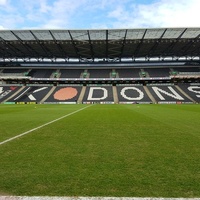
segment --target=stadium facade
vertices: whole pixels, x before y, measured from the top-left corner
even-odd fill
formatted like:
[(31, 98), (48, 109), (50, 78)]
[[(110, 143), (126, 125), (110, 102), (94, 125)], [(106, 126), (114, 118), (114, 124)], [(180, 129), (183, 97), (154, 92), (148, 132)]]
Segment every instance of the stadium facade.
[(200, 28), (157, 28), (153, 29), (135, 29), (89, 30), (1, 30), (0, 32), (0, 102), (5, 104), (44, 103), (60, 103), (64, 104), (71, 103), (200, 103)]

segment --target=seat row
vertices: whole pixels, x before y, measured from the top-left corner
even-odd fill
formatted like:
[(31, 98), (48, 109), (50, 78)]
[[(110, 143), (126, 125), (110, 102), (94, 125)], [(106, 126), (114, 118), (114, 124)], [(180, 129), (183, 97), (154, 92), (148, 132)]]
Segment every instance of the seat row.
[(0, 86), (0, 102), (3, 103), (69, 103), (200, 103), (200, 84), (181, 83), (177, 85), (169, 84), (146, 85), (148, 86), (138, 85), (119, 85), (115, 86), (109, 85), (90, 85), (86, 86), (78, 85), (46, 86), (47, 85), (33, 86), (25, 86), (9, 85)]
[(106, 69), (2, 69), (0, 73), (1, 76), (5, 76), (14, 75), (12, 74), (23, 76), (21, 75), (28, 76), (35, 78), (118, 78), (151, 77), (168, 77), (171, 75), (175, 75), (179, 73), (189, 73), (193, 72), (196, 73), (200, 73), (200, 68), (198, 67), (162, 67), (156, 68), (153, 67), (149, 68), (128, 68)]

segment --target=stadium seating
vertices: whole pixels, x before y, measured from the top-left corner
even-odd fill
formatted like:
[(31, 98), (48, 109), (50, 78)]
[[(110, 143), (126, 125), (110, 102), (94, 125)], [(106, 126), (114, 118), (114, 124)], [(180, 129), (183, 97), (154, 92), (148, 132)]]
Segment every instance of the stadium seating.
[(60, 69), (61, 76), (59, 77), (62, 78), (80, 78), (81, 74), (81, 72), (82, 74), (84, 70), (82, 69)]
[(178, 86), (188, 95), (192, 98), (195, 102), (200, 103), (200, 84), (196, 84), (192, 83), (194, 84), (188, 83), (179, 83)]
[(138, 68), (132, 69), (134, 68), (126, 68), (124, 69), (116, 69), (116, 72), (119, 74), (119, 78), (126, 78), (139, 77), (140, 69)]
[(117, 86), (117, 91), (119, 102), (120, 103), (152, 103), (151, 99), (149, 98), (142, 85), (126, 85), (120, 86), (121, 85)]
[(2, 73), (6, 74), (6, 73), (10, 74), (13, 73), (17, 73), (15, 74), (20, 73), (24, 73), (28, 70), (26, 69), (3, 69)]
[(169, 75), (170, 69), (171, 68), (145, 68), (145, 71), (148, 72), (149, 76), (152, 77), (169, 77), (170, 73)]
[(110, 78), (111, 70), (109, 69), (89, 69), (87, 72), (89, 73), (89, 77), (92, 78)]
[(173, 85), (164, 85), (160, 84), (162, 85), (147, 85), (148, 89), (155, 99), (157, 103), (178, 103), (176, 102), (183, 103), (192, 103), (192, 101), (183, 94)]
[(3, 102), (8, 99), (17, 92), (20, 88), (20, 86), (11, 85), (11, 86), (0, 85), (0, 102)]
[(198, 67), (176, 67), (176, 69), (175, 67), (176, 71), (181, 72), (200, 72), (200, 68)]
[(82, 87), (83, 86), (71, 86), (65, 85), (67, 86), (57, 86), (55, 89), (45, 101), (44, 103), (73, 103), (77, 103)]
[(51, 88), (49, 85), (49, 87), (47, 86), (27, 86), (25, 87), (16, 95), (10, 99), (9, 98), (9, 102), (26, 102), (24, 103), (31, 102), (38, 103), (47, 95)]
[[(79, 103), (157, 103), (200, 103), (200, 86), (199, 79), (194, 79), (183, 81), (182, 79), (173, 81), (169, 77), (174, 74), (200, 74), (199, 67), (182, 67), (178, 66), (162, 67), (145, 67), (147, 66), (139, 68), (124, 68), (94, 69), (88, 68), (74, 69), (61, 69), (57, 68), (53, 69), (49, 68), (45, 69), (25, 68), (27, 69), (0, 69), (1, 74), (16, 74), (31, 77), (34, 81), (38, 79), (42, 81), (44, 79), (42, 83), (36, 81), (29, 85), (29, 80), (25, 81), (18, 80), (10, 81), (10, 79), (4, 80), (0, 86), (0, 102), (3, 103)], [(64, 82), (44, 82), (48, 79), (59, 80)], [(83, 80), (83, 78), (89, 82), (77, 82), (78, 79)], [(69, 84), (64, 81), (68, 79), (74, 81)], [(111, 80), (104, 83), (102, 79)], [(95, 82), (99, 78), (103, 82)], [(94, 83), (90, 81), (94, 79)]]
[(52, 69), (34, 69), (30, 71), (28, 75), (35, 78), (50, 78), (50, 77), (54, 70)]
[(113, 103), (114, 101), (113, 95), (112, 86), (87, 86), (85, 93), (85, 94), (82, 101), (84, 102), (82, 103), (93, 103), (102, 102)]
[(8, 68), (10, 69), (4, 69), (0, 70), (0, 77), (19, 77), (28, 76), (29, 70), (30, 69), (12, 69)]

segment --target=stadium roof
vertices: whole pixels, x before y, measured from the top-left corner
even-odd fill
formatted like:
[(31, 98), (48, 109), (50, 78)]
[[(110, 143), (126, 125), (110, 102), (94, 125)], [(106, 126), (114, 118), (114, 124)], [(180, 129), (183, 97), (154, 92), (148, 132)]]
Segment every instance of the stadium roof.
[(147, 29), (122, 29), (100, 30), (0, 30), (0, 60), (11, 59), (45, 59), (45, 58), (52, 59), (65, 59), (66, 61), (70, 59), (86, 60), (105, 59), (103, 60), (115, 59), (120, 60), (128, 58), (136, 59), (141, 57), (149, 59), (155, 57), (161, 58), (172, 57), (198, 57), (200, 60), (200, 28), (158, 28), (154, 29), (151, 28)]

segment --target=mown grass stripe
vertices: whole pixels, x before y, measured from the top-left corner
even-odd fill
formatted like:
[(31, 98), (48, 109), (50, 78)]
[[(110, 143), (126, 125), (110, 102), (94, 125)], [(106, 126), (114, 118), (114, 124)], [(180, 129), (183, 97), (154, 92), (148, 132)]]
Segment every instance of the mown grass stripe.
[(48, 125), (58, 121), (62, 119), (72, 115), (81, 111), (93, 105), (88, 105), (90, 106), (87, 106), (83, 108), (80, 109), (68, 114), (63, 116), (51, 121), (46, 123), (42, 125), (37, 127), (25, 132), (20, 134), (8, 139), (1, 142), (0, 141), (0, 145), (2, 145), (11, 141), (18, 138), (23, 136), (34, 131), (44, 127)]

